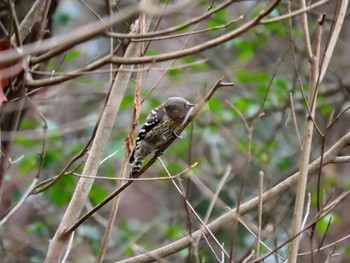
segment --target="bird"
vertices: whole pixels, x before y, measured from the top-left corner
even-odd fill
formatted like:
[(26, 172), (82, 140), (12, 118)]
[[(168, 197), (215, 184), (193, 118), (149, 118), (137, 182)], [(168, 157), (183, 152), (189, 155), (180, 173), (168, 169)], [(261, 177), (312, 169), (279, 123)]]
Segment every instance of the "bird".
[(170, 97), (163, 103), (151, 111), (147, 117), (146, 121), (141, 128), (138, 134), (133, 151), (129, 159), (131, 166), (130, 178), (134, 177), (141, 169), (143, 160), (151, 153), (158, 150), (173, 136), (177, 138), (182, 138), (176, 133), (176, 129), (180, 127), (184, 123), (185, 123), (192, 111), (195, 105), (181, 97)]

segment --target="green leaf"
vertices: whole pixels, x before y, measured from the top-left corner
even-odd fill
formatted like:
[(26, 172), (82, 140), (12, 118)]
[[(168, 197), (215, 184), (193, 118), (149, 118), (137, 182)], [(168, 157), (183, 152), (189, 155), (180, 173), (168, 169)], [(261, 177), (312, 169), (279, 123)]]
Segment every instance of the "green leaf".
[(176, 240), (182, 237), (183, 235), (182, 227), (181, 227), (177, 225), (171, 225), (166, 228), (166, 235), (168, 238), (172, 240)]
[(83, 76), (79, 76), (78, 79), (77, 77), (75, 81), (81, 83), (90, 84), (90, 85), (94, 82), (92, 78), (89, 76), (85, 75)]
[(92, 240), (91, 246), (92, 254), (96, 257), (99, 255), (100, 249), (101, 248), (100, 243), (94, 240), (93, 242)]
[(330, 213), (317, 222), (316, 227), (316, 231), (317, 231), (322, 234), (324, 234), (327, 230), (329, 223), (330, 225), (335, 224), (339, 224), (340, 222), (340, 217), (334, 213)]
[(46, 167), (50, 165), (53, 165), (57, 163), (57, 161), (61, 160), (62, 152), (62, 150), (57, 148), (56, 149), (52, 149), (48, 151), (46, 151), (45, 156), (44, 163), (44, 167)]
[(148, 56), (152, 56), (160, 54), (161, 53), (157, 50), (149, 49), (146, 51), (146, 55)]
[(269, 90), (269, 87), (266, 85), (261, 85), (259, 84), (255, 86), (255, 91), (257, 96), (261, 98), (264, 98)]
[[(167, 164), (167, 168), (169, 172), (169, 173), (174, 175), (182, 170), (182, 166), (178, 163), (174, 162), (170, 162), (172, 163)], [(176, 143), (175, 142), (172, 146), (172, 150), (177, 156), (181, 156), (184, 157), (184, 149), (183, 147), (179, 147), (179, 146), (181, 146)], [(178, 147), (176, 147), (177, 145)]]
[(32, 146), (37, 145), (38, 142), (35, 140), (30, 139), (24, 136), (17, 136), (14, 140), (14, 144), (19, 146), (26, 147), (34, 147)]
[(273, 82), (274, 86), (275, 85), (277, 89), (277, 91), (282, 91), (287, 92), (289, 90), (288, 83), (288, 82), (282, 79), (275, 79)]
[(69, 51), (65, 53), (63, 61), (65, 63), (69, 62), (77, 58), (82, 54), (81, 50), (77, 49), (72, 49), (74, 50), (69, 50)]
[(62, 11), (59, 15), (55, 15), (54, 18), (55, 25), (56, 24), (61, 26), (65, 26), (68, 25), (68, 24), (70, 20), (70, 16), (66, 13), (62, 13)]
[(217, 12), (208, 20), (207, 27), (210, 28), (222, 25), (228, 22), (228, 17), (227, 10), (224, 9)]
[(249, 42), (244, 40), (240, 38), (240, 39), (234, 42), (235, 45), (237, 49), (238, 49), (237, 54), (238, 59), (243, 60), (247, 60), (251, 59), (254, 55), (257, 47), (255, 43), (250, 41)]
[(126, 246), (128, 247), (125, 247), (124, 251), (124, 255), (127, 256), (132, 256), (134, 254), (134, 250), (133, 249), (131, 246)]
[(350, 256), (350, 245), (346, 246), (346, 247), (344, 251), (344, 254), (342, 255), (346, 256)]
[(34, 129), (37, 127), (37, 122), (34, 120), (30, 120), (25, 119), (21, 120), (21, 121), (19, 125), (19, 129), (33, 130)]
[(328, 116), (330, 113), (331, 115), (331, 113), (333, 109), (330, 105), (323, 105), (318, 107), (318, 112), (325, 116)]
[[(207, 71), (209, 67), (208, 66), (205, 62), (204, 63), (198, 64), (194, 64), (190, 66), (190, 68), (196, 71)], [(195, 60), (193, 56), (188, 56), (181, 59), (185, 64), (190, 64), (194, 62), (195, 62)]]
[(47, 195), (52, 202), (58, 206), (65, 206), (70, 200), (74, 187), (74, 180), (73, 176), (64, 176), (58, 180), (53, 186), (46, 191)]
[[(183, 33), (188, 32), (191, 27), (190, 26), (186, 26), (186, 27), (181, 28), (176, 31), (178, 33)], [(179, 26), (183, 24), (185, 22), (181, 21), (176, 21), (175, 24), (175, 26)]]
[(256, 8), (252, 13), (251, 11), (252, 17), (255, 17), (259, 15), (261, 11), (263, 11), (265, 7), (262, 3), (259, 3), (256, 7)]
[(49, 234), (49, 232), (46, 224), (40, 221), (36, 221), (26, 226), (26, 229), (25, 229), (27, 233), (36, 235), (41, 236), (48, 236)]
[(258, 156), (260, 161), (265, 164), (266, 164), (266, 165), (270, 163), (271, 157), (271, 155), (265, 152), (261, 152), (259, 156)]
[(274, 150), (276, 148), (277, 144), (278, 143), (274, 140), (276, 139), (272, 139), (268, 141), (266, 145), (266, 148), (269, 150)]
[(211, 111), (216, 111), (214, 112), (220, 111), (224, 109), (223, 103), (221, 101), (214, 97), (213, 97), (209, 100), (208, 105)]
[(250, 106), (250, 105), (249, 101), (245, 98), (241, 97), (238, 97), (234, 102), (235, 107), (242, 113), (245, 113)]
[(282, 37), (286, 37), (288, 33), (285, 27), (280, 23), (272, 23), (268, 24), (264, 24), (264, 26), (263, 27), (272, 34)]
[(123, 98), (122, 102), (120, 106), (120, 109), (123, 110), (132, 110), (133, 105), (134, 101), (134, 96), (132, 95), (125, 95)]
[(179, 83), (181, 79), (182, 74), (182, 70), (178, 69), (170, 69), (167, 74), (171, 80), (172, 81), (175, 83)]
[(49, 60), (46, 67), (47, 67), (48, 70), (56, 70), (57, 68), (57, 63), (53, 60)]
[(92, 188), (90, 192), (89, 197), (93, 205), (96, 205), (102, 201), (108, 196), (108, 192), (104, 187), (99, 184), (93, 184)]
[[(315, 193), (312, 193), (311, 198), (311, 204), (312, 206), (316, 206), (317, 204), (317, 192), (313, 192)], [(321, 201), (322, 200), (324, 196), (324, 189), (321, 189), (319, 197)]]
[(33, 155), (27, 155), (20, 161), (19, 168), (20, 172), (22, 175), (26, 175), (30, 172), (31, 172), (38, 168), (37, 167), (39, 163), (39, 156), (35, 154), (31, 154)]
[(268, 84), (269, 80), (270, 80), (270, 76), (268, 75), (263, 71), (250, 71), (245, 69), (241, 69), (236, 71), (235, 77), (237, 81), (237, 82), (244, 83), (253, 83), (262, 82)]
[(279, 170), (284, 171), (289, 170), (292, 166), (293, 168), (293, 162), (292, 164), (291, 160), (284, 159), (286, 160), (283, 160), (277, 163), (277, 167)]

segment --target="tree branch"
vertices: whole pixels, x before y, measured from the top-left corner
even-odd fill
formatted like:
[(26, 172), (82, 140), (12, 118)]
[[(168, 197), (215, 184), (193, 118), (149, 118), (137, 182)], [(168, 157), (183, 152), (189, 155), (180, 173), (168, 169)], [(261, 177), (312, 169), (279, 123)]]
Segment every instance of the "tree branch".
[[(131, 184), (133, 183), (133, 180), (130, 180), (125, 183), (119, 188), (112, 193), (105, 199), (103, 201), (88, 212), (77, 221), (68, 229), (66, 230), (67, 234), (72, 232), (81, 224), (88, 218), (98, 210), (121, 193), (125, 189)], [(192, 113), (184, 124), (177, 130), (177, 134), (179, 134), (183, 131), (199, 112), (203, 107), (211, 98), (218, 88), (226, 86), (233, 86), (233, 83), (225, 83), (220, 80), (215, 83), (213, 87), (202, 101), (192, 112)], [(149, 161), (133, 178), (137, 178), (141, 176), (157, 159), (158, 155), (156, 153)], [(163, 153), (173, 142), (177, 138), (173, 137), (158, 151)]]
[[(119, 72), (112, 85), (110, 93), (102, 114), (99, 125), (96, 131), (96, 135), (93, 142), (83, 170), (83, 175), (96, 176), (102, 156), (115, 120), (125, 91), (128, 85), (132, 72), (130, 71), (125, 72)], [(59, 226), (53, 238), (50, 243), (48, 252), (45, 261), (47, 263), (56, 262), (60, 262), (67, 247), (69, 239), (72, 233), (65, 230), (77, 220), (84, 206), (93, 183), (94, 179), (82, 177), (79, 180), (70, 202)], [(131, 43), (128, 47), (125, 53), (125, 57), (130, 57), (137, 56), (139, 43)], [(133, 66), (122, 66), (120, 67), (133, 68)]]
[[(210, 235), (204, 228), (191, 233), (191, 236), (187, 236), (172, 243), (138, 256), (118, 261), (118, 263), (145, 263), (154, 261), (155, 257), (163, 258), (179, 251), (185, 248), (191, 244), (192, 239), (203, 238)], [(264, 192), (261, 197), (264, 203), (266, 203), (279, 196), (292, 187), (298, 182), (299, 172), (292, 175), (272, 188)], [(343, 149), (350, 145), (350, 131), (331, 147), (323, 156), (323, 166), (333, 162)], [(238, 217), (237, 210), (236, 208), (226, 213), (207, 225), (211, 232), (214, 233), (222, 228), (227, 226), (233, 220)], [(258, 196), (240, 205), (239, 215), (243, 215), (259, 206), (259, 198)], [(321, 157), (319, 157), (308, 166), (308, 173), (311, 174), (316, 172), (320, 167), (321, 161)]]

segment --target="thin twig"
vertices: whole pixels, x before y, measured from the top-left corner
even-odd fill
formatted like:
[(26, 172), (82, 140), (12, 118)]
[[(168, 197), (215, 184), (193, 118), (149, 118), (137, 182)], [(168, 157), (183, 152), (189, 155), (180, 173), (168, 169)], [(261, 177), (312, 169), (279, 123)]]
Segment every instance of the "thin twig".
[[(101, 120), (97, 128), (95, 137), (90, 150), (82, 173), (85, 175), (95, 176), (98, 170), (100, 161), (102, 160), (103, 153), (108, 141), (109, 136), (111, 131), (121, 104), (122, 99), (127, 88), (131, 77), (131, 72), (126, 72), (124, 73), (118, 73), (111, 86), (110, 93), (108, 94), (106, 103), (101, 116)], [(94, 179), (86, 178), (80, 178), (77, 184), (74, 192), (54, 237), (50, 242), (48, 252), (46, 256), (45, 262), (57, 262), (61, 260), (64, 254), (65, 249), (70, 236), (73, 231), (68, 232), (66, 231), (79, 217), (94, 181)], [(138, 55), (138, 43), (130, 43), (125, 52), (125, 57), (134, 57)], [(134, 67), (132, 66), (126, 66), (122, 65), (121, 67)]]
[(165, 40), (182, 37), (184, 36), (200, 34), (205, 32), (209, 32), (215, 30), (226, 28), (234, 23), (235, 23), (243, 19), (243, 16), (241, 16), (236, 19), (230, 21), (222, 25), (204, 29), (200, 30), (194, 30), (190, 32), (186, 32), (172, 35), (169, 35), (157, 37), (147, 38), (135, 39), (131, 39), (131, 42), (135, 42), (154, 41), (158, 41)]
[[(330, 204), (321, 211), (316, 214), (309, 224), (308, 224), (295, 235), (290, 238), (286, 241), (281, 244), (271, 252), (268, 253), (252, 262), (250, 263), (256, 263), (261, 262), (265, 259), (284, 246), (289, 243), (293, 239), (298, 239), (299, 236), (304, 232), (310, 228), (316, 223), (327, 216), (329, 213), (347, 197), (349, 196), (350, 192), (345, 192), (342, 194)], [(288, 262), (290, 262), (289, 259), (288, 257)]]
[(290, 12), (287, 14), (279, 16), (274, 18), (270, 18), (264, 19), (261, 21), (261, 24), (267, 24), (274, 23), (288, 19), (296, 16), (301, 14), (305, 14), (305, 13), (323, 5), (334, 0), (322, 0), (317, 2), (316, 2), (304, 8), (291, 12)]
[(319, 82), (323, 82), (322, 81), (328, 68), (330, 60), (331, 60), (334, 49), (336, 44), (339, 37), (340, 32), (343, 25), (344, 19), (345, 18), (348, 4), (349, 0), (342, 0), (336, 23), (330, 39), (327, 44), (327, 46), (322, 63), (321, 67), (320, 72)]
[(263, 201), (262, 197), (263, 191), (263, 185), (264, 173), (265, 172), (261, 171), (259, 173), (259, 195), (258, 216), (258, 229), (257, 233), (255, 255), (254, 259), (258, 258), (259, 256), (260, 250), (261, 236), (262, 218)]
[[(21, 36), (22, 40), (25, 39), (32, 30), (35, 24), (40, 17), (44, 9), (46, 0), (36, 0), (33, 4), (31, 8), (28, 12), (24, 19), (22, 20), (20, 25), (19, 26), (19, 32)], [(15, 41), (16, 35), (15, 35), (11, 37), (11, 43), (15, 43)], [(22, 42), (20, 42), (21, 46)]]
[(65, 253), (65, 254), (61, 262), (59, 263), (65, 263), (68, 258), (68, 257), (73, 245), (74, 236), (75, 232), (73, 232), (69, 239), (68, 245), (66, 250)]
[[(144, 97), (141, 103), (143, 103), (144, 100), (150, 96), (150, 94), (154, 91), (161, 81), (166, 75), (169, 71), (174, 65), (176, 63), (177, 59), (173, 59), (169, 65), (168, 65), (166, 69), (162, 74), (157, 80), (150, 90), (147, 93)], [(190, 34), (188, 38), (187, 38), (185, 42), (182, 46), (181, 50), (185, 49), (185, 48), (189, 42), (193, 35), (194, 34)], [(190, 32), (188, 33), (195, 33), (198, 28), (200, 24), (199, 22), (196, 27)], [(211, 6), (210, 5), (207, 9), (207, 13), (210, 10)]]
[[(307, 13), (305, 12), (301, 14), (301, 18), (302, 26), (304, 31), (304, 35), (305, 45), (308, 57), (310, 60), (313, 56), (313, 54), (312, 50), (310, 37), (308, 20)], [(305, 9), (306, 7), (306, 5), (305, 0), (299, 0), (299, 3), (301, 7), (301, 9)]]
[(30, 97), (26, 97), (26, 101), (29, 102), (34, 109), (38, 114), (42, 120), (44, 124), (43, 127), (43, 139), (42, 150), (40, 156), (40, 160), (38, 170), (36, 175), (33, 181), (28, 188), (19, 201), (5, 213), (0, 222), (0, 226), (1, 225), (6, 222), (11, 215), (15, 213), (19, 208), (32, 193), (40, 177), (44, 164), (44, 162), (46, 150), (47, 137), (46, 137), (48, 125), (46, 120), (44, 116), (39, 110), (35, 104), (28, 98)]
[(162, 30), (144, 33), (145, 34), (137, 34), (131, 35), (120, 33), (106, 33), (110, 36), (120, 38), (134, 38), (132, 39), (140, 38), (153, 37), (163, 35), (165, 35), (169, 33), (175, 32), (197, 23), (204, 20), (205, 19), (222, 10), (237, 0), (228, 0), (218, 5), (209, 12), (207, 12), (197, 17), (191, 19), (191, 20), (184, 22), (179, 25), (175, 26)]
[(9, 218), (23, 205), (26, 200), (29, 195), (30, 197), (31, 192), (35, 186), (38, 180), (39, 179), (35, 177), (32, 182), (22, 196), (15, 206), (11, 207), (11, 209), (1, 218), (0, 225), (1, 226), (5, 223), (6, 223)]
[[(200, 229), (192, 233), (192, 236), (186, 236), (174, 242), (158, 248), (152, 251), (123, 260), (122, 260), (117, 263), (136, 263), (140, 262), (144, 263), (148, 262), (152, 262), (153, 258), (152, 255), (157, 255), (163, 257), (163, 258), (183, 249), (189, 245), (192, 239), (199, 235), (203, 235), (201, 229)], [(292, 187), (298, 182), (300, 172), (296, 172), (275, 186), (263, 193), (262, 198), (264, 203), (268, 202), (277, 197)], [(324, 155), (324, 160), (323, 165), (327, 165), (333, 161), (343, 149), (350, 145), (350, 132), (349, 132), (335, 143)], [(231, 210), (208, 224), (208, 226), (213, 233), (233, 222), (231, 221), (238, 218), (237, 209), (231, 209)], [(259, 202), (258, 197), (255, 197), (240, 205), (240, 214), (242, 215), (256, 208)], [(320, 157), (309, 164), (308, 169), (309, 174), (311, 174), (318, 170), (320, 165)], [(339, 201), (344, 200), (345, 196), (343, 195), (338, 198)], [(269, 253), (269, 256), (279, 249), (279, 247)], [(281, 247), (290, 242), (289, 239), (286, 243), (281, 245)], [(332, 202), (333, 205), (338, 203), (337, 202)]]
[[(303, 145), (301, 153), (299, 168), (300, 170), (300, 175), (298, 183), (292, 225), (291, 236), (294, 236), (301, 231), (303, 210), (304, 210), (304, 202), (307, 183), (308, 175), (308, 166), (310, 158), (313, 131), (314, 127), (314, 120), (316, 105), (316, 101), (318, 89), (319, 69), (319, 60), (321, 40), (322, 30), (322, 18), (320, 18), (317, 29), (316, 38), (315, 51), (311, 59), (311, 84), (308, 101), (308, 105), (311, 109), (306, 114), (306, 123), (304, 129)], [(300, 239), (294, 237), (291, 241), (288, 257), (289, 263), (294, 263), (297, 261), (297, 257)]]
[[(205, 217), (203, 220), (204, 223), (207, 224), (210, 216), (218, 197), (220, 192), (221, 192), (222, 188), (227, 180), (228, 177), (231, 173), (231, 165), (228, 165), (225, 172), (220, 181), (217, 187), (216, 191), (212, 197), (211, 196), (211, 201), (206, 212)], [(201, 236), (198, 236), (198, 237), (194, 242), (197, 246), (198, 248), (198, 244), (201, 238)]]
[[(25, 95), (26, 91), (24, 87), (22, 85), (20, 88), (20, 96), (19, 94), (20, 99), (17, 105), (16, 112), (15, 110), (14, 114), (10, 128), (10, 132), (8, 140), (6, 140), (6, 143), (4, 149), (0, 149), (2, 150), (1, 154), (0, 173), (0, 205), (1, 203), (2, 196), (3, 190), (3, 184), (5, 177), (5, 173), (9, 167), (9, 162), (12, 150), (14, 139), (17, 132), (18, 127), (23, 108), (25, 99)], [(4, 140), (4, 137), (0, 139)]]
[(130, 178), (114, 177), (94, 176), (90, 176), (74, 173), (73, 174), (73, 175), (78, 177), (82, 177), (100, 180), (117, 181), (159, 181), (173, 179), (177, 178), (186, 173), (198, 165), (198, 162), (195, 163), (191, 165), (181, 172), (171, 177), (172, 178), (167, 177), (145, 178), (146, 177), (138, 178)]
[(290, 101), (290, 103), (292, 111), (293, 120), (296, 131), (297, 136), (300, 148), (300, 149), (302, 148), (302, 144), (301, 137), (300, 135), (298, 126), (297, 121), (295, 110), (294, 104), (293, 97), (292, 93), (289, 93)]
[(11, 15), (11, 21), (13, 25), (14, 31), (15, 31), (14, 36), (15, 41), (11, 42), (11, 44), (18, 47), (22, 46), (22, 40), (23, 40), (21, 35), (19, 22), (17, 16), (14, 4), (15, 4), (15, 1), (13, 0), (9, 0), (8, 3), (10, 7)]
[[(198, 214), (193, 207), (186, 198), (186, 197), (174, 180), (172, 180), (172, 182), (178, 192), (185, 201), (187, 205), (196, 218), (200, 221), (201, 225), (209, 234), (213, 239), (222, 252), (223, 252), (228, 259), (231, 257), (228, 254), (221, 245), (217, 239), (207, 226), (207, 224), (200, 218)], [(158, 159), (161, 164), (163, 168), (170, 177), (171, 175), (166, 167), (162, 161), (160, 157), (158, 157)], [(204, 229), (203, 231), (200, 232), (204, 232)]]

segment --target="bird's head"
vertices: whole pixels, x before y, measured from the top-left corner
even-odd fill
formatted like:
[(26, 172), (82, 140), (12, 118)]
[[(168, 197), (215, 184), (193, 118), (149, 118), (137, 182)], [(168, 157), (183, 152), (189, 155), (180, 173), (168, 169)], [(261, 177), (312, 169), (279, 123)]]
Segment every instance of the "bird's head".
[(164, 107), (165, 111), (168, 117), (176, 122), (181, 123), (181, 124), (185, 122), (192, 111), (195, 105), (189, 102), (185, 99), (181, 97), (171, 97), (165, 102)]

